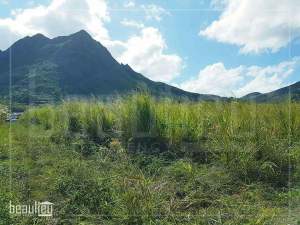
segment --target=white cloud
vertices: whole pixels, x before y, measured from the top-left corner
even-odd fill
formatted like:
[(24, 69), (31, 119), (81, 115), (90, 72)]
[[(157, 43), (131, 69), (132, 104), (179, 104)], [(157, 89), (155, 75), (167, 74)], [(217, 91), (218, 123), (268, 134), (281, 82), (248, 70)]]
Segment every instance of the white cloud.
[[(245, 0), (241, 1), (231, 0), (214, 0), (219, 7), (220, 3), (224, 5), (222, 13), (218, 19), (214, 21), (205, 29), (200, 31), (200, 35), (225, 43), (233, 44), (241, 47), (240, 51), (243, 53), (258, 53), (266, 51), (276, 52), (281, 48), (286, 46), (290, 42), (292, 38), (296, 38), (300, 36), (300, 4), (299, 0), (287, 0), (283, 1), (265, 0)], [(291, 37), (290, 34), (294, 35)]]
[(204, 94), (214, 94), (224, 96), (232, 96), (233, 94), (232, 90), (242, 81), (242, 75), (243, 67), (239, 67), (231, 69), (226, 69), (223, 63), (219, 62), (208, 66), (199, 72), (198, 77), (195, 79), (187, 81), (179, 86), (184, 89), (192, 92), (196, 92)]
[(118, 58), (118, 60), (124, 63), (127, 63), (131, 66), (137, 71), (148, 76), (150, 78), (157, 81), (170, 81), (180, 74), (183, 64), (182, 59), (178, 56), (174, 54), (167, 54), (163, 52), (168, 48), (162, 36), (158, 29), (151, 27), (147, 27), (142, 29), (140, 35), (136, 35), (132, 37), (123, 45), (126, 49)]
[[(108, 32), (104, 25), (105, 21), (109, 20), (109, 17), (106, 4), (104, 0), (84, 0), (86, 1), (78, 0), (54, 0), (47, 6), (40, 5), (35, 7), (24, 9), (20, 9), (12, 11), (12, 18), (8, 18), (0, 19), (0, 29), (3, 36), (11, 37), (12, 41), (15, 41), (19, 38), (29, 35), (33, 35), (37, 33), (42, 33), (50, 37), (53, 37), (73, 33), (81, 29), (85, 29), (93, 35), (97, 40), (104, 40), (109, 38)], [(1, 41), (0, 48), (4, 48), (7, 47), (7, 43)]]
[(135, 21), (136, 20), (129, 20), (125, 18), (126, 19), (124, 19), (120, 22), (123, 26), (136, 28), (139, 29), (144, 28), (145, 26), (143, 23)]
[[(110, 21), (110, 17), (105, 0), (53, 0), (48, 6), (40, 5), (25, 9), (17, 9), (13, 11), (11, 18), (0, 18), (0, 30), (1, 36), (0, 49), (4, 49), (20, 38), (38, 33), (42, 33), (49, 37), (54, 37), (64, 35), (68, 35), (83, 29), (87, 30), (94, 38), (99, 41), (109, 49), (114, 57), (118, 59), (120, 62), (127, 63), (135, 70), (150, 78), (161, 81), (170, 81), (179, 74), (182, 68), (182, 61), (180, 57), (174, 54), (165, 54), (167, 46), (159, 30), (151, 27), (146, 27), (141, 23), (131, 20), (123, 20), (121, 23), (126, 26), (130, 26), (138, 28), (140, 33), (131, 37), (127, 41), (113, 40), (110, 36), (105, 23)], [(153, 5), (146, 8), (153, 12), (145, 15), (151, 15), (155, 19), (160, 19), (164, 12), (162, 8)]]
[(127, 8), (131, 8), (135, 7), (135, 2), (133, 1), (128, 1), (124, 3), (124, 7)]
[(266, 93), (280, 88), (287, 85), (286, 80), (293, 73), (295, 69), (299, 64), (300, 58), (296, 57), (291, 60), (283, 62), (273, 66), (262, 67), (254, 66), (246, 68), (245, 71), (247, 76), (252, 78), (250, 81), (236, 90), (236, 94), (239, 96), (243, 96), (249, 93), (257, 91), (262, 93)]
[(147, 5), (141, 5), (141, 9), (145, 12), (146, 18), (147, 20), (153, 19), (157, 21), (161, 21), (163, 16), (166, 15), (170, 15), (170, 11), (169, 13), (167, 10), (160, 6), (153, 4), (149, 4)]
[(231, 96), (240, 97), (252, 92), (257, 92), (266, 93), (282, 87), (286, 84), (286, 80), (294, 71), (300, 62), (300, 58), (293, 58), (292, 60), (279, 63), (280, 64), (265, 67), (253, 66), (241, 66), (234, 68), (227, 69), (222, 62), (210, 65), (201, 70), (196, 78), (182, 83), (179, 87), (189, 91), (207, 94), (214, 94), (222, 96)]

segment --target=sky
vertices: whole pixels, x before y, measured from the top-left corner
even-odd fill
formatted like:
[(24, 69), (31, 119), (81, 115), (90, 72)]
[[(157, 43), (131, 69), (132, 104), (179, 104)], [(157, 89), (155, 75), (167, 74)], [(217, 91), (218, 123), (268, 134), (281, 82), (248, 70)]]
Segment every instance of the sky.
[(271, 0), (137, 0), (30, 0), (26, 1), (14, 0), (0, 0), (0, 49), (4, 50), (17, 40), (23, 37), (41, 33), (51, 38), (71, 34), (83, 29), (89, 32), (93, 38), (102, 43), (120, 63), (128, 64), (134, 69), (152, 80), (165, 82), (191, 92), (239, 97), (252, 92), (259, 92), (266, 93), (291, 84), (300, 81), (300, 0), (292, 0), (277, 1)]

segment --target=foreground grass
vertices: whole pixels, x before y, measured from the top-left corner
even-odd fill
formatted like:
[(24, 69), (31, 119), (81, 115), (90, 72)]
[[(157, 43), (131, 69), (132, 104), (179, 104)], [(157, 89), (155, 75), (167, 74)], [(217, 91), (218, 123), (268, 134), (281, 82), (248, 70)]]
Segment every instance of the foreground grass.
[[(13, 125), (10, 130), (10, 145), (7, 125), (0, 125), (0, 174), (1, 178), (0, 195), (0, 224), (159, 224), (298, 224), (300, 207), (299, 170), (300, 104), (259, 105), (243, 103), (178, 103), (167, 100), (158, 102), (146, 95), (136, 95), (107, 104), (94, 101), (88, 102), (67, 102), (57, 106), (46, 106), (29, 110), (18, 123)], [(9, 200), (22, 203), (47, 200), (55, 203), (55, 218), (49, 222), (36, 217), (11, 217), (5, 209)]]

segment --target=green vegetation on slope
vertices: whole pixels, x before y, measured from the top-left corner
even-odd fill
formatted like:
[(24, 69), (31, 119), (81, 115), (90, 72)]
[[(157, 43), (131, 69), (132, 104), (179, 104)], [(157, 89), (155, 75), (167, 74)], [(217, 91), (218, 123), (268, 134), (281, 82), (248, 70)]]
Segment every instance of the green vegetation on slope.
[[(80, 101), (66, 102), (56, 106), (52, 105), (29, 109), (18, 123), (14, 124), (11, 129), (11, 147), (9, 151), (8, 144), (9, 137), (7, 125), (2, 125), (0, 135), (0, 183), (0, 204), (5, 207), (9, 200), (22, 203), (37, 200), (42, 201), (47, 200), (55, 203), (55, 212), (56, 224), (217, 224), (299, 224), (299, 209), (300, 191), (299, 187), (300, 137), (300, 105), (295, 103), (270, 104), (226, 103), (179, 103), (169, 100), (157, 101), (147, 95), (135, 95), (109, 103), (93, 101)], [(43, 219), (36, 217), (10, 217), (7, 211), (0, 210), (1, 224), (17, 223), (22, 224), (48, 224)], [(10, 191), (9, 178), (9, 158), (11, 154), (12, 185)]]
[(286, 101), (290, 99), (295, 102), (300, 100), (300, 83), (299, 81), (293, 84), (265, 94), (254, 92), (255, 93), (251, 93), (241, 98), (243, 100), (247, 100), (254, 101), (262, 103), (271, 102), (279, 102)]
[[(175, 87), (159, 82), (155, 82), (134, 71), (129, 65), (120, 64), (115, 60), (107, 49), (94, 39), (86, 32), (83, 30), (68, 36), (57, 37), (50, 39), (40, 34), (23, 38), (14, 43), (9, 49), (0, 53), (0, 97), (4, 99), (8, 102), (10, 94), (12, 98), (13, 102), (28, 104), (52, 103), (70, 97), (83, 97), (88, 98), (92, 96), (111, 96), (117, 94), (126, 94), (140, 90), (146, 90), (156, 96), (173, 97), (178, 99), (209, 100), (218, 100), (223, 98), (211, 95), (203, 95), (187, 92)], [(10, 81), (10, 72), (13, 72)]]

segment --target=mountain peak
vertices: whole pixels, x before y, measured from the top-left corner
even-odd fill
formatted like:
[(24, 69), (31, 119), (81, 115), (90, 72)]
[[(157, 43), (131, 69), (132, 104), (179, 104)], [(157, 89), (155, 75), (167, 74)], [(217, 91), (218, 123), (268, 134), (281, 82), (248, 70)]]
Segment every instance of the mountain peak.
[(14, 48), (14, 51), (18, 50), (23, 51), (25, 52), (25, 48), (27, 53), (28, 50), (33, 51), (33, 49), (37, 49), (38, 48), (45, 43), (50, 40), (50, 39), (42, 34), (39, 33), (32, 36), (27, 36), (17, 41), (11, 46), (8, 48)]
[(85, 30), (81, 30), (69, 36), (76, 37), (84, 38), (88, 38), (92, 39), (91, 35), (86, 31)]
[[(39, 34), (19, 40), (12, 46), (14, 51), (12, 68), (15, 72), (13, 78), (14, 100), (24, 103), (30, 102), (41, 103), (56, 101), (75, 96), (83, 97), (96, 96), (114, 96), (117, 94), (127, 94), (137, 91), (146, 90), (155, 96), (172, 97), (180, 99), (185, 98), (192, 100), (215, 100), (215, 97), (193, 94), (165, 84), (152, 81), (140, 74), (136, 72), (128, 65), (122, 65), (114, 59), (108, 50), (99, 42), (93, 39), (84, 29), (70, 35), (49, 39), (44, 36)], [(9, 88), (9, 83), (6, 78), (10, 68), (6, 66), (10, 59), (10, 54), (1, 54), (0, 61), (0, 95), (7, 96)], [(38, 88), (33, 91), (29, 88), (32, 81)], [(30, 75), (33, 70), (36, 76)]]
[(31, 37), (31, 38), (38, 39), (50, 39), (44, 35), (40, 33), (38, 33), (32, 36)]

